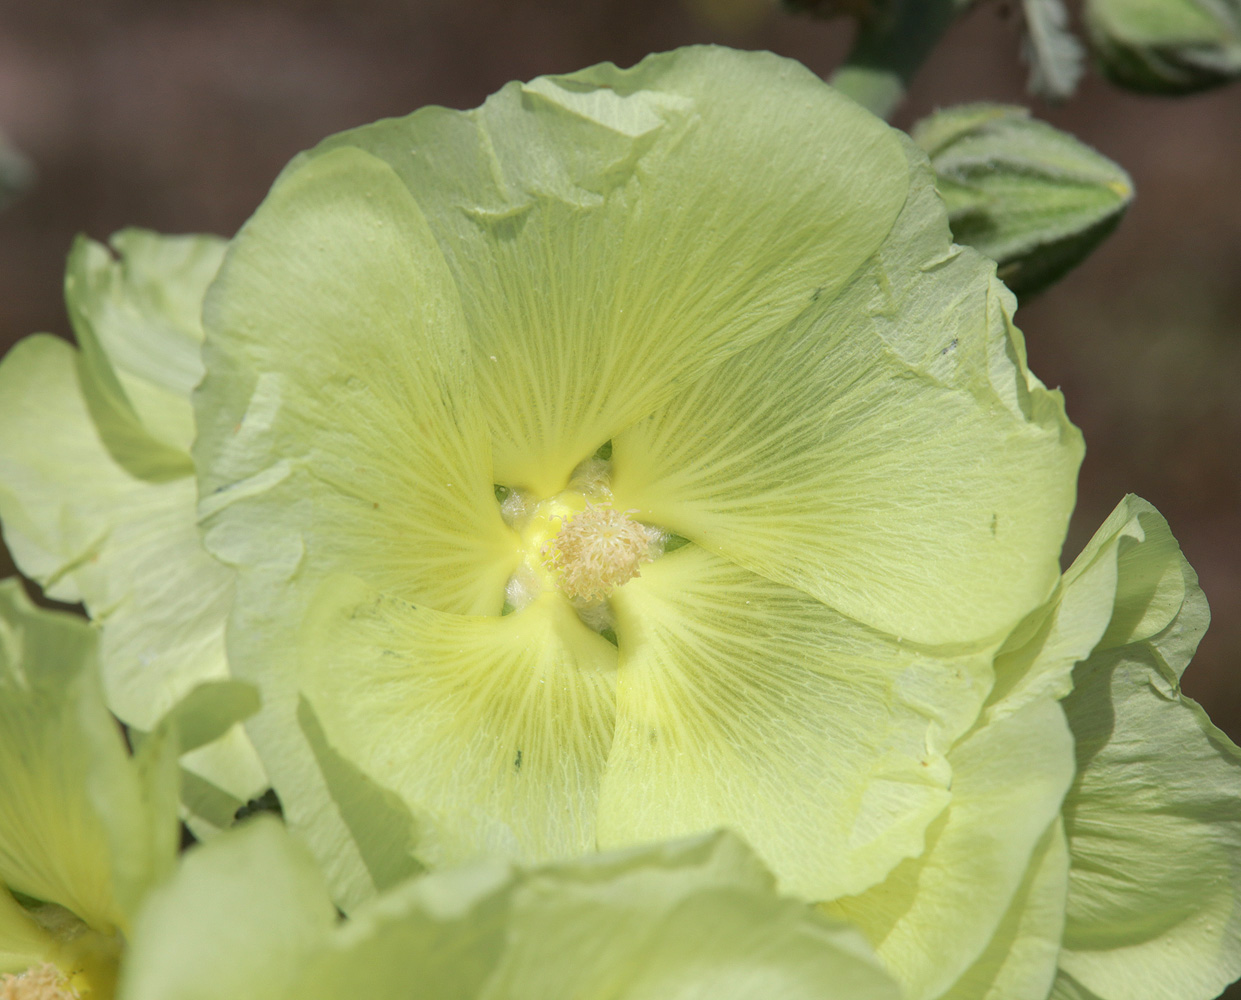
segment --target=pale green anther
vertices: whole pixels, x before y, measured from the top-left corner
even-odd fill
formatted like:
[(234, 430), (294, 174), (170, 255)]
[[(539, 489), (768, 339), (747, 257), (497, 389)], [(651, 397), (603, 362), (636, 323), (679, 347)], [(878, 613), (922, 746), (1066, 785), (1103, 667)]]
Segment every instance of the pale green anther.
[(914, 126), (912, 137), (931, 158), (938, 189), (947, 206), (955, 241), (976, 248), (996, 261), (999, 275), (1020, 298), (1031, 295), (1054, 283), (1084, 260), (1116, 227), (1133, 197), (1132, 183), (1121, 167), (1066, 133), (1032, 118), (1024, 107), (974, 103), (937, 112)]
[(1133, 90), (1161, 94), (1186, 94), (1225, 84), (1241, 76), (1241, 2), (1237, 0), (1087, 0), (1084, 15), (1092, 47), (1104, 72), (1116, 83)]

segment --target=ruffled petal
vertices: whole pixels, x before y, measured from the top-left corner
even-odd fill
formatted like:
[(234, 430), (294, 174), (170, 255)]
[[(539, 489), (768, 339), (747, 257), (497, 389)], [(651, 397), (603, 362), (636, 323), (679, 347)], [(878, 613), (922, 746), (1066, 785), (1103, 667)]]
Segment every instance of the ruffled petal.
[(740, 832), (778, 876), (784, 889), (814, 900), (860, 891), (883, 878), (899, 860), (920, 853), (926, 828), (948, 802), (951, 771), (944, 758), (947, 747), (973, 720), (991, 680), (987, 658), (936, 656), (859, 626), (792, 588), (774, 584), (694, 546), (685, 546), (650, 565), (612, 596), (620, 645), (617, 724), (600, 806), (599, 843), (612, 846), (681, 835), (725, 825)]
[(1021, 335), (1011, 323), (1012, 297), (994, 277), (994, 264), (972, 251), (953, 246), (929, 168), (911, 151), (911, 198), (884, 243), (842, 293), (777, 334), (730, 358), (613, 442), (615, 502), (758, 573), (817, 597), (845, 615), (912, 642), (962, 643), (1004, 634), (1049, 595), (1059, 575), (1058, 557), (1073, 504), (1081, 435), (1068, 423), (1059, 393), (1046, 390), (1026, 369)]
[(826, 996), (845, 996), (859, 1000), (896, 1000), (898, 991), (854, 929), (824, 919), (800, 903), (775, 896), (770, 877), (735, 836), (719, 835), (567, 862), (532, 871), (511, 871), (493, 863), (437, 873), (401, 886), (359, 911), (317, 951), (285, 996), (318, 1000), (357, 995), (379, 1000), (406, 998), (413, 982), (424, 1000), (476, 997), (480, 1000), (570, 1000), (599, 996), (627, 1000), (712, 997), (721, 1000), (818, 1000)]
[(356, 996), (376, 1000), (406, 1000), (414, 989), (420, 1000), (572, 1000), (603, 995), (621, 1000), (713, 997), (722, 1000), (811, 1000), (840, 995), (856, 1000), (898, 1000), (899, 992), (856, 931), (774, 893), (771, 878), (742, 843), (728, 833), (569, 862), (529, 871), (490, 861), (407, 881), (357, 911), (338, 926), (322, 883), (300, 844), (273, 822), (256, 821), (190, 854), (172, 880), (154, 894), (139, 923), (120, 988), (124, 1000), (194, 1000), (206, 996), (295, 1000), (332, 1000)]
[[(102, 624), (100, 661), (108, 707), (128, 724), (149, 731), (172, 705), (198, 683), (227, 678), (223, 631), (233, 592), (233, 573), (204, 551), (196, 523), (196, 487), (191, 476), (157, 482), (136, 478), (119, 465), (105, 446), (87, 408), (75, 368), (76, 352), (61, 339), (39, 334), (16, 345), (0, 365), (0, 511), (6, 540), (19, 567), (56, 599), (83, 602), (94, 620)], [(264, 771), (242, 733), (230, 734), (228, 744), (198, 753), (185, 762), (190, 770), (243, 802), (266, 786)]]
[(84, 394), (105, 443), (116, 462), (136, 476), (159, 480), (192, 474), (188, 452), (195, 433), (189, 394), (203, 375), (199, 349), (202, 341), (201, 310), (206, 288), (217, 272), (227, 242), (211, 236), (165, 236), (132, 228), (115, 234), (107, 247), (80, 236), (69, 257), (66, 276), (66, 301), (82, 353), (81, 366)]
[(832, 902), (827, 909), (859, 925), (911, 1000), (926, 1000), (939, 996), (978, 961), (999, 930), (1025, 880), (1039, 844), (1051, 824), (1058, 821), (1059, 808), (1073, 777), (1073, 742), (1061, 710), (1056, 702), (1042, 699), (978, 729), (952, 749), (949, 759), (953, 770), (952, 803), (928, 832), (924, 852), (900, 865), (886, 881), (862, 895)]
[(418, 208), (387, 164), (359, 149), (342, 149), (288, 170), (235, 240), (205, 305), (207, 378), (195, 397), (200, 434), (195, 449), (205, 513), (209, 518), (208, 546), (224, 560), (249, 569), (280, 564), (312, 576), (338, 571), (356, 573), (386, 592), (446, 611), (498, 614), (516, 557), (516, 537), (504, 526), (495, 500), (486, 431), (476, 399), (460, 308), (452, 281)]
[(432, 108), (333, 137), (310, 156), (345, 146), (363, 147), (390, 162), (421, 206), (458, 283), (480, 375), (481, 400), (494, 436), (496, 481), (548, 495), (562, 489), (572, 469), (614, 434), (674, 396), (686, 380), (755, 341), (777, 332), (817, 299), (830, 300), (886, 235), (906, 195), (909, 174), (895, 133), (789, 59), (717, 48), (691, 48), (649, 57), (628, 71), (606, 63), (568, 75), (510, 84), (468, 114)]
[(593, 851), (598, 791), (614, 724), (616, 650), (580, 622), (567, 602), (552, 593), (521, 611), (505, 617), (464, 617), (421, 609), (371, 591), (357, 581), (344, 579), (325, 584), (310, 610), (302, 639), (302, 684), (332, 746), (369, 776), (398, 793), (427, 825), (418, 855), (437, 866), (488, 852), (537, 861)]
[[(1113, 624), (1119, 587), (1132, 588), (1136, 558), (1147, 566), (1139, 575), (1155, 574), (1160, 581), (1156, 588), (1164, 596), (1146, 607), (1150, 615), (1146, 635), (1160, 630), (1176, 613), (1166, 602), (1174, 594), (1177, 601), (1183, 593), (1178, 550), (1158, 512), (1134, 496), (1125, 499), (1107, 519), (1067, 570), (1049, 601), (1029, 615), (1012, 633), (995, 659), (996, 681), (989, 698), (987, 714), (990, 719), (1013, 712), (1029, 702), (1048, 697), (1063, 699), (1072, 689), (1072, 672), (1077, 663), (1087, 658), (1107, 633), (1128, 627), (1118, 620)], [(1160, 533), (1149, 544), (1135, 548), (1135, 544), (1145, 540), (1150, 529)]]
[[(339, 774), (350, 766), (315, 729), (314, 711), (299, 713), (300, 630), (319, 585), (336, 571), (354, 573), (395, 598), (450, 611), (498, 614), (516, 557), (516, 536), (502, 523), (494, 494), (487, 432), (477, 402), (457, 293), (419, 209), (386, 164), (364, 152), (350, 148), (289, 169), (233, 243), (205, 307), (207, 376), (195, 399), (200, 432), (195, 448), (208, 550), (241, 570), (230, 630), (229, 663), (235, 674), (259, 687), (263, 708), (247, 725), (293, 827), (310, 842), (342, 906), (352, 907), (410, 862), (388, 853), (367, 863), (354, 801), (337, 801), (353, 784)], [(382, 788), (364, 797), (389, 815)], [(412, 818), (395, 811), (393, 827), (407, 831)]]
[(1094, 652), (1074, 670), (1074, 690), (1064, 704), (1077, 742), (1078, 777), (1064, 805), (1071, 860), (1068, 913), (1060, 966), (1066, 977), (1058, 995), (1093, 995), (1106, 1000), (1151, 1000), (1172, 996), (1192, 1000), (1214, 997), (1241, 972), (1241, 752), (1179, 688), (1177, 681), (1205, 628), (1208, 612), (1196, 579), (1159, 514), (1147, 503), (1129, 496), (1099, 535), (1124, 527), (1115, 612), (1106, 634)]

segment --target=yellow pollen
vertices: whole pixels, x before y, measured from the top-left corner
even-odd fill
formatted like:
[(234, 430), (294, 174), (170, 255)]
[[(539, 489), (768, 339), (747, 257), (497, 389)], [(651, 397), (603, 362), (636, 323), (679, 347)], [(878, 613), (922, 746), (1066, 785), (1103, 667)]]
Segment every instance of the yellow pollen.
[(651, 536), (646, 528), (622, 512), (605, 505), (588, 505), (565, 521), (556, 535), (543, 549), (544, 565), (555, 574), (562, 590), (573, 600), (587, 603), (602, 601), (618, 586), (639, 575), (640, 564), (653, 560)]
[(72, 988), (68, 979), (57, 967), (49, 963), (34, 967), (18, 975), (7, 975), (0, 977), (0, 1000), (77, 1000), (79, 993)]

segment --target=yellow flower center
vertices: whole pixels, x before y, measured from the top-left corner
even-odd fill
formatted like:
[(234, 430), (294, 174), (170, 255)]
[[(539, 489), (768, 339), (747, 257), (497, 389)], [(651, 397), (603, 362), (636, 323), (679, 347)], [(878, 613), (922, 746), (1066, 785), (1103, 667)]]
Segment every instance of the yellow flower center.
[(559, 591), (573, 603), (584, 623), (603, 633), (612, 626), (606, 600), (617, 588), (640, 574), (640, 567), (661, 554), (667, 533), (633, 519), (631, 511), (618, 510), (612, 503), (605, 462), (585, 462), (566, 491), (539, 502), (525, 494), (510, 494), (502, 503), (502, 513), (521, 538), (522, 562), (509, 584), (507, 597), (510, 608), (520, 609), (547, 591)]
[(69, 979), (55, 965), (44, 963), (17, 975), (6, 975), (0, 978), (0, 1000), (77, 1000), (81, 996), (72, 986)]
[(604, 505), (594, 505), (587, 502), (585, 509), (565, 520), (543, 555), (544, 566), (553, 572), (562, 591), (572, 600), (590, 603), (603, 600), (618, 586), (639, 575), (639, 566), (654, 559), (652, 538), (648, 530), (625, 513)]

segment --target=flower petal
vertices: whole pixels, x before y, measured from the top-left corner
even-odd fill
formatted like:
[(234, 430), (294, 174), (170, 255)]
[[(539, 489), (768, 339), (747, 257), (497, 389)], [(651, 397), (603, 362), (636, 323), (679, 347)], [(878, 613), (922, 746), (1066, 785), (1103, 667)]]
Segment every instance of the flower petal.
[(967, 642), (1006, 633), (1051, 591), (1059, 575), (1058, 556), (1074, 500), (1081, 437), (1067, 421), (1059, 393), (1048, 391), (1026, 370), (1021, 335), (1011, 323), (1012, 297), (994, 277), (994, 265), (971, 250), (954, 247), (929, 169), (909, 146), (914, 177), (909, 200), (884, 244), (838, 298), (716, 367), (647, 419), (614, 438), (612, 454), (616, 503), (772, 580), (802, 589), (849, 617), (908, 640), (927, 643)]
[(199, 348), (203, 337), (200, 316), (205, 289), (217, 272), (226, 242), (211, 236), (164, 236), (133, 228), (113, 235), (109, 248), (80, 236), (69, 257), (66, 278), (66, 300), (82, 354), (83, 388), (93, 416), (114, 459), (135, 476), (160, 480), (193, 473), (188, 453), (195, 431), (189, 395), (203, 374)]
[(337, 917), (319, 872), (303, 846), (287, 834), (277, 822), (259, 818), (187, 854), (172, 879), (153, 893), (138, 919), (122, 975), (120, 994), (127, 1000), (200, 1000), (205, 997), (271, 999), (287, 996), (287, 984), (322, 945)]
[(1101, 1000), (1098, 996), (1084, 987), (1061, 969), (1057, 973), (1052, 989), (1049, 995), (1049, 1000)]
[(143, 893), (172, 867), (177, 837), (175, 768), (158, 747), (135, 763), (129, 758), (120, 733), (103, 704), (95, 658), (95, 633), (78, 617), (34, 608), (15, 579), (0, 584), (0, 802), (0, 882), (27, 896), (64, 907), (101, 933), (128, 928), (130, 915)]
[(26, 910), (0, 885), (0, 975), (20, 973), (49, 959), (54, 952), (56, 943), (50, 934), (34, 920)]
[[(416, 856), (424, 826), (396, 793), (378, 784), (338, 752), (328, 741), (322, 725), (310, 702), (302, 695), (297, 702), (296, 720), (313, 756), (316, 769), (309, 774), (293, 772), (311, 790), (283, 803), (283, 815), (290, 828), (299, 831), (315, 852), (343, 911), (350, 912), (358, 902), (426, 870)], [(307, 828), (303, 822), (308, 806), (320, 806), (323, 791), (339, 820), (339, 825), (318, 823)]]
[[(1031, 701), (1047, 697), (1062, 699), (1072, 690), (1072, 672), (1077, 663), (1087, 658), (1108, 632), (1125, 626), (1112, 624), (1119, 586), (1132, 586), (1135, 558), (1155, 565), (1154, 573), (1163, 577), (1172, 566), (1172, 555), (1179, 559), (1179, 550), (1158, 513), (1136, 497), (1128, 497), (1117, 507), (1070, 566), (1050, 600), (1030, 614), (1010, 636), (996, 658), (996, 683), (989, 697), (988, 718), (1011, 713)], [(1150, 604), (1151, 632), (1158, 631), (1174, 614), (1165, 601)], [(1158, 530), (1162, 523), (1161, 543), (1134, 548), (1147, 537), (1147, 530)], [(1184, 589), (1173, 589), (1171, 578), (1163, 582), (1162, 591), (1174, 590), (1178, 600)], [(1180, 583), (1179, 563), (1175, 564), (1175, 582)]]
[[(116, 463), (91, 419), (80, 387), (73, 348), (58, 338), (38, 334), (16, 345), (0, 365), (0, 511), (6, 540), (19, 567), (59, 600), (84, 602), (93, 619), (103, 624), (100, 658), (108, 707), (128, 724), (149, 731), (172, 705), (199, 682), (228, 677), (222, 632), (233, 592), (233, 574), (203, 550), (195, 518), (196, 487), (190, 476), (159, 482), (136, 478)], [(239, 732), (229, 736), (227, 747), (215, 746), (190, 756), (185, 766), (244, 802), (267, 783), (253, 749)]]
[(329, 139), (321, 149), (360, 146), (388, 160), (418, 200), (457, 280), (480, 371), (481, 398), (494, 436), (496, 481), (550, 495), (563, 488), (572, 469), (618, 431), (672, 397), (687, 379), (747, 345), (780, 330), (816, 298), (831, 299), (886, 235), (906, 195), (908, 171), (895, 133), (795, 63), (771, 55), (704, 47), (651, 56), (627, 71), (607, 63), (564, 76), (510, 84), (472, 113), (427, 108), (406, 119), (385, 121)]
[(719, 1000), (812, 1000), (832, 996), (863, 1000), (897, 997), (898, 991), (855, 929), (824, 919), (795, 900), (776, 897), (771, 880), (742, 841), (729, 834), (652, 847), (531, 872), (515, 886), (511, 908), (509, 943), (503, 961), (481, 1000), (562, 1000), (603, 994), (627, 1000), (709, 997)]
[(1024, 881), (987, 950), (939, 1000), (1045, 1000), (1055, 977), (1065, 917), (1065, 902), (1067, 890), (1068, 852), (1062, 823), (1054, 821), (1037, 847)]
[[(206, 306), (208, 374), (195, 399), (201, 434), (196, 445), (208, 550), (241, 569), (230, 631), (229, 661), (237, 676), (259, 687), (263, 708), (247, 725), (293, 828), (311, 844), (342, 906), (349, 908), (376, 891), (408, 858), (367, 859), (353, 803), (336, 800), (342, 789), (332, 738), (314, 732), (314, 712), (299, 717), (300, 629), (319, 585), (336, 571), (353, 572), (397, 598), (441, 609), (498, 614), (516, 557), (516, 538), (500, 518), (490, 471), (489, 442), (475, 393), (457, 292), (417, 206), (385, 163), (358, 149), (345, 149), (290, 168), (233, 243)], [(411, 817), (396, 815), (391, 822), (407, 827)]]
[(929, 831), (923, 855), (903, 862), (886, 881), (860, 896), (831, 902), (829, 911), (858, 924), (911, 1000), (927, 1000), (943, 993), (980, 958), (1000, 927), (1022, 885), (1040, 840), (1058, 816), (1059, 807), (1073, 776), (1073, 741), (1058, 704), (1045, 698), (980, 728), (952, 749), (949, 759), (953, 769), (952, 803)]
[(1180, 694), (1177, 680), (1205, 627), (1208, 611), (1193, 571), (1183, 559), (1161, 516), (1148, 504), (1130, 496), (1121, 507), (1133, 529), (1118, 559), (1120, 578), (1112, 623), (1097, 649), (1074, 672), (1074, 691), (1064, 704), (1078, 745), (1078, 777), (1064, 805), (1071, 860), (1068, 914), (1060, 966), (1072, 982), (1104, 1000), (1150, 1000), (1171, 996), (1199, 1000), (1215, 996), (1241, 972), (1241, 751), (1208, 720), (1198, 705)]
[(289, 1000), (338, 1000), (343, 997), (364, 997), (368, 1000), (407, 1000), (414, 985), (418, 1000), (475, 1000), (493, 972), (516, 922), (509, 909), (514, 873), (503, 864), (491, 861), (407, 881), (351, 915), (350, 919), (316, 949), (280, 997)]
[(972, 722), (991, 680), (987, 658), (943, 658), (899, 643), (843, 618), (802, 593), (756, 576), (692, 545), (660, 558), (612, 596), (621, 648), (616, 731), (600, 804), (599, 840), (606, 847), (693, 833), (724, 824), (742, 834), (777, 875), (784, 889), (813, 900), (859, 891), (883, 878), (903, 858), (921, 852), (925, 828), (946, 805), (951, 774), (943, 756), (949, 744)]
[(398, 793), (430, 826), (419, 854), (436, 867), (486, 852), (538, 861), (593, 851), (598, 787), (612, 732), (615, 695), (615, 648), (580, 622), (566, 600), (552, 593), (521, 611), (505, 617), (464, 617), (417, 608), (374, 592), (352, 579), (328, 582), (311, 608), (302, 638), (303, 686), (332, 746), (372, 778)]
[[(184, 821), (198, 840), (204, 841), (233, 825), (237, 811), (247, 801), (228, 792), (227, 787), (245, 787), (236, 771), (245, 751), (254, 756), (239, 723), (257, 710), (259, 705), (257, 692), (253, 686), (235, 680), (207, 681), (195, 687), (162, 718), (155, 729), (175, 734), (177, 752), (183, 761), (180, 775), (181, 799), (188, 813)], [(137, 749), (152, 734), (131, 726), (128, 730), (129, 741)], [(234, 777), (223, 786), (203, 775)], [(253, 790), (254, 795), (267, 783), (264, 775), (261, 784)]]
[(386, 164), (359, 149), (342, 149), (289, 169), (235, 240), (205, 305), (208, 374), (195, 399), (200, 433), (195, 450), (209, 528), (207, 545), (224, 560), (250, 569), (285, 560), (311, 575), (351, 571), (397, 596), (448, 611), (498, 614), (516, 557), (516, 538), (503, 524), (494, 495), (486, 433), (477, 405), (457, 293), (417, 206)]
[(423, 1000), (469, 997), (481, 1000), (569, 1000), (605, 996), (619, 1000), (666, 1000), (711, 997), (720, 1000), (814, 1000), (831, 995), (865, 1000), (895, 1000), (899, 993), (855, 930), (820, 917), (797, 901), (777, 898), (770, 878), (735, 836), (716, 834), (699, 839), (572, 861), (532, 871), (512, 871), (492, 862), (412, 880), (358, 911), (318, 949), (286, 996), (314, 1000), (354, 996), (390, 1000), (408, 997), (412, 982)]

